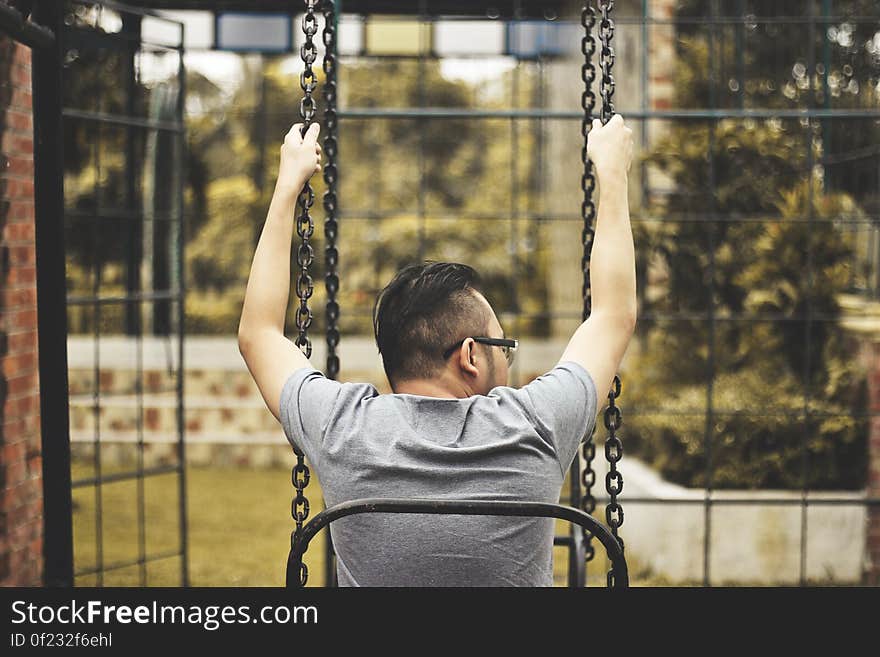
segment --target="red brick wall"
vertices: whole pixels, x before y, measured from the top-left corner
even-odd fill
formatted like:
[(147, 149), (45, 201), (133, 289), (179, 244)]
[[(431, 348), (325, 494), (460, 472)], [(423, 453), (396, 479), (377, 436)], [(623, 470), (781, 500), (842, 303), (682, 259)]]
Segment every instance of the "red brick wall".
[[(674, 70), (676, 59), (676, 32), (674, 24), (669, 23), (649, 26), (650, 33), (649, 38), (649, 105), (652, 110), (668, 110), (673, 108), (675, 99)], [(650, 14), (653, 18), (664, 19), (670, 19), (675, 16), (676, 8), (676, 0), (651, 0), (649, 7)]]
[(31, 88), (31, 54), (29, 49), (0, 34), (0, 281), (0, 422), (3, 426), (0, 441), (0, 585), (11, 586), (41, 585), (43, 575), (42, 542), (43, 536), (43, 512), (37, 340), (34, 221), (33, 146)]

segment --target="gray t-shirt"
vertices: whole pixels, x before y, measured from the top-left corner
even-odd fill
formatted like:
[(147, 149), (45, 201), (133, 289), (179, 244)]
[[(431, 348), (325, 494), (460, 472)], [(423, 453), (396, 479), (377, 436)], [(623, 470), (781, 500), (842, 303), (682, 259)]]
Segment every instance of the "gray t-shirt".
[[(318, 477), (328, 506), (359, 498), (377, 497), (558, 502), (565, 475), (584, 436), (596, 420), (597, 394), (589, 372), (575, 362), (565, 362), (521, 388), (496, 387), (488, 393), (459, 400), (403, 394), (381, 394), (370, 384), (333, 382), (312, 368), (296, 370), (285, 383), (281, 396), (281, 421), (287, 438), (302, 449)], [(335, 521), (330, 528), (338, 560), (338, 581), (343, 586), (552, 586), (552, 543), (555, 525), (553, 519), (505, 517), (384, 513), (352, 516)]]

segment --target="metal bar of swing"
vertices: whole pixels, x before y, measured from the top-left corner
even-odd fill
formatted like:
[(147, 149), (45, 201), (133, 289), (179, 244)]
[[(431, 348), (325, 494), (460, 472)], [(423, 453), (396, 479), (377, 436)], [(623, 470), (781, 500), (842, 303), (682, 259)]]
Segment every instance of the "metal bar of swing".
[(390, 513), (444, 515), (463, 515), (556, 518), (577, 524), (586, 529), (602, 543), (612, 564), (615, 588), (628, 588), (628, 570), (620, 544), (607, 528), (590, 515), (578, 509), (556, 504), (532, 502), (497, 501), (427, 500), (383, 498), (368, 498), (355, 500), (335, 505), (319, 513), (303, 527), (302, 531), (292, 542), (288, 565), (287, 586), (295, 588), (301, 586), (299, 579), (290, 575), (299, 572), (299, 566), (310, 542), (319, 531), (331, 523), (347, 516), (371, 513)]
[(55, 43), (56, 37), (54, 31), (50, 28), (29, 20), (22, 15), (15, 7), (7, 4), (0, 4), (0, 29), (13, 39), (31, 48), (37, 49), (44, 48), (51, 48)]
[[(806, 24), (810, 20), (802, 14), (794, 15), (766, 16), (753, 13), (735, 14), (719, 14), (711, 18), (707, 16), (676, 16), (668, 17), (652, 15), (644, 18), (640, 12), (615, 16), (615, 22), (621, 24), (640, 24), (645, 21), (651, 24), (665, 25), (688, 24), (704, 24), (710, 21), (723, 24), (746, 24), (759, 23), (788, 24)], [(428, 16), (428, 20), (446, 22), (488, 20), (487, 11), (495, 8), (499, 15), (490, 20), (506, 20), (512, 17), (497, 3), (461, 2), (452, 3), (432, 1), (431, 9), (434, 13)], [(383, 21), (411, 20), (412, 10), (412, 1), (384, 2), (379, 6), (372, 0), (346, 0), (345, 13), (340, 8), (339, 13), (381, 15)], [(204, 2), (197, 0), (144, 0), (140, 5), (160, 9), (202, 9)], [(548, 20), (544, 12), (548, 7), (555, 10), (562, 7), (564, 3), (525, 2), (520, 19), (531, 19)], [(878, 15), (830, 13), (816, 19), (817, 23), (863, 22), (878, 21)], [(223, 10), (253, 10), (253, 0), (241, 0), (237, 2), (224, 0)], [(289, 10), (290, 2), (267, 2), (260, 3), (268, 10)], [(150, 15), (156, 15), (148, 9), (142, 9)]]
[[(630, 217), (632, 223), (699, 223), (704, 224), (710, 221), (721, 224), (728, 223), (741, 224), (745, 223), (786, 224), (808, 223), (807, 217), (793, 216), (760, 216), (714, 215), (710, 220), (704, 212), (690, 214), (672, 214), (655, 217), (634, 215)], [(874, 226), (880, 219), (880, 214), (867, 213), (858, 215), (852, 214), (850, 219), (843, 215), (830, 218), (814, 218), (813, 223), (854, 226)], [(435, 222), (469, 220), (482, 221), (508, 221), (507, 217), (502, 213), (464, 212), (457, 214), (432, 214), (429, 220)], [(538, 214), (527, 213), (519, 216), (530, 221), (557, 222), (582, 222), (580, 215), (571, 214), (547, 213)], [(380, 213), (368, 209), (347, 211), (340, 214), (339, 218), (351, 221), (372, 221), (388, 217), (390, 212)], [(110, 215), (97, 217), (86, 212), (80, 212), (81, 218), (114, 219), (115, 215)], [(412, 214), (408, 209), (404, 208), (394, 212), (400, 215)]]
[[(821, 418), (871, 418), (880, 416), (877, 412), (833, 413), (810, 411), (805, 414), (803, 411), (771, 411), (753, 412), (736, 409), (715, 408), (714, 415), (719, 418), (724, 417), (772, 418), (805, 419), (806, 417)], [(641, 416), (670, 417), (702, 417), (706, 415), (706, 411), (698, 410), (670, 411), (664, 408), (654, 407), (641, 408), (633, 407), (627, 414)]]
[(80, 295), (72, 296), (68, 296), (67, 301), (68, 305), (106, 305), (125, 304), (139, 302), (168, 301), (182, 301), (184, 295), (181, 290), (170, 290), (168, 291), (146, 292), (135, 293), (124, 295), (117, 295), (102, 297), (88, 297)]
[[(799, 506), (805, 503), (799, 491), (795, 491), (797, 497), (787, 498), (773, 497), (761, 498), (737, 497), (713, 497), (708, 498), (713, 505), (724, 506), (762, 506), (766, 505), (779, 506)], [(621, 499), (629, 505), (633, 504), (660, 505), (702, 505), (706, 503), (707, 498), (703, 496), (688, 498), (664, 497), (635, 497), (621, 497)], [(807, 506), (849, 506), (854, 507), (871, 506), (880, 506), (880, 497), (861, 498), (857, 499), (849, 498), (814, 498), (806, 497)], [(606, 502), (611, 498), (603, 497), (596, 497), (597, 502)]]
[[(100, 341), (101, 306), (97, 303), (93, 308), (93, 356), (92, 379), (93, 386), (91, 395), (92, 401), (92, 419), (94, 430), (91, 443), (92, 451), (92, 459), (91, 464), (95, 474), (93, 478), (94, 524), (95, 559), (97, 575), (95, 584), (100, 587), (103, 582), (103, 488), (99, 485), (102, 479), (103, 471), (101, 441), (102, 429), (100, 419), (101, 408), (100, 379), (101, 360)], [(96, 181), (100, 179), (99, 137), (95, 141), (95, 153)], [(98, 290), (99, 280), (97, 272), (101, 270), (97, 267), (94, 279), (94, 289)], [(97, 242), (97, 229), (93, 228), (91, 236), (93, 245)], [(96, 256), (96, 266), (100, 261), (100, 256)], [(71, 491), (74, 488), (71, 482)]]
[[(638, 25), (721, 25), (783, 24), (809, 25), (811, 19), (807, 16), (802, 15), (788, 16), (757, 16), (753, 14), (708, 16), (676, 16), (669, 18), (652, 15), (645, 17), (640, 13), (636, 15), (618, 15), (614, 17), (615, 24)], [(815, 23), (838, 23), (846, 21), (852, 23), (875, 23), (880, 19), (880, 15), (849, 15), (840, 14), (816, 17)], [(486, 19), (486, 15), (451, 15), (435, 13), (427, 17), (428, 22), (450, 22), (465, 21), (470, 22), (480, 18)], [(383, 16), (382, 20), (389, 22), (411, 20), (411, 16), (403, 12), (396, 15)], [(547, 20), (543, 15), (523, 16), (519, 20), (539, 19)], [(497, 20), (514, 20), (513, 16), (500, 16)], [(558, 24), (563, 24), (569, 21), (553, 21)], [(350, 10), (352, 14), (360, 12)]]
[[(179, 515), (178, 520), (181, 585), (187, 588), (190, 584), (189, 551), (189, 534), (187, 516), (187, 495), (185, 417), (184, 401), (185, 397), (185, 357), (184, 346), (186, 309), (185, 304), (187, 286), (185, 272), (185, 249), (186, 221), (184, 184), (180, 183), (177, 187), (174, 200), (178, 234), (171, 236), (175, 246), (177, 271), (171, 273), (172, 286), (175, 278), (180, 292), (180, 298), (176, 304), (177, 362), (176, 393), (177, 399), (176, 418), (177, 440), (177, 459), (180, 469), (178, 480), (178, 493)], [(176, 106), (176, 117), (181, 120), (185, 115), (187, 92), (187, 79), (184, 54), (185, 26), (181, 23), (177, 74), (179, 85)], [(176, 133), (173, 146), (177, 167), (177, 180), (182, 181), (187, 179), (186, 131)]]
[(736, 15), (697, 16), (678, 16), (671, 18), (666, 18), (655, 16), (644, 18), (640, 16), (627, 16), (623, 15), (615, 17), (615, 22), (621, 24), (631, 24), (640, 25), (644, 23), (651, 25), (750, 25), (755, 23), (764, 24), (795, 25), (808, 25), (812, 22), (829, 24), (842, 22), (859, 23), (875, 23), (880, 19), (880, 15), (837, 15), (812, 18), (804, 15), (790, 16), (757, 16), (753, 14)]
[(73, 586), (73, 534), (70, 459), (67, 353), (66, 344), (67, 326), (63, 207), (63, 131), (60, 111), (62, 104), (62, 43), (63, 15), (61, 3), (35, 3), (34, 18), (38, 23), (50, 26), (55, 35), (50, 46), (33, 50), (34, 162), (35, 233), (40, 400), (44, 535), (44, 569), (46, 586)]
[[(685, 108), (658, 110), (634, 108), (620, 111), (626, 119), (654, 120), (772, 119), (838, 118), (843, 119), (875, 119), (880, 117), (880, 110), (848, 108), (832, 109), (802, 109), (746, 108), (733, 109)], [(381, 108), (353, 106), (338, 110), (338, 118), (355, 119), (388, 118), (441, 119), (479, 118), (492, 119), (514, 119), (581, 120), (581, 114), (573, 110), (501, 109), (471, 109), (456, 107), (413, 107)], [(240, 109), (232, 109), (219, 112), (205, 111), (204, 115), (252, 115), (254, 110)], [(266, 117), (284, 116), (284, 112), (266, 111)], [(864, 152), (874, 154), (876, 146), (866, 146)]]
[[(806, 321), (806, 316), (798, 314), (764, 313), (745, 314), (741, 313), (731, 313), (733, 314), (717, 315), (714, 319), (718, 322), (736, 322), (751, 323), (774, 322), (799, 322)], [(639, 316), (640, 323), (659, 321), (670, 322), (692, 322), (709, 320), (709, 311), (672, 313), (656, 312), (646, 313)], [(538, 320), (545, 319), (576, 319), (581, 314), (571, 311), (559, 311), (557, 312), (525, 313), (521, 314), (521, 318)], [(840, 317), (832, 314), (816, 314), (811, 317), (811, 321), (832, 322), (840, 323)], [(371, 317), (370, 313), (365, 310), (358, 310), (354, 309), (348, 313), (353, 317)], [(832, 417), (840, 415), (833, 413)]]
[(138, 5), (121, 3), (114, 0), (75, 0), (76, 4), (96, 6), (131, 15), (143, 17), (149, 17), (159, 19), (163, 22), (177, 25), (181, 30), (180, 42), (183, 46), (183, 31), (184, 27), (183, 23), (159, 12), (144, 6), (149, 3), (142, 2)]
[(109, 474), (102, 474), (98, 476), (78, 479), (71, 482), (71, 488), (78, 488), (110, 483), (135, 480), (139, 477), (147, 477), (158, 476), (171, 473), (184, 473), (183, 465), (179, 463), (177, 464), (154, 466), (132, 471), (127, 471)]
[[(143, 327), (142, 302), (133, 302), (125, 305), (125, 322), (127, 327), (135, 333), (135, 369), (139, 373), (134, 383), (136, 414), (135, 422), (136, 432), (135, 451), (136, 473), (135, 483), (136, 499), (138, 570), (140, 586), (146, 586), (147, 575), (145, 559), (146, 553), (146, 513), (144, 469), (143, 376)], [(137, 61), (143, 17), (129, 13), (122, 13), (122, 33), (133, 38), (126, 44), (124, 65), (126, 89), (126, 115), (135, 116), (138, 108), (137, 89), (139, 85), (139, 73)], [(136, 181), (143, 176), (143, 162), (138, 160), (134, 126), (128, 125), (125, 131), (125, 169), (126, 173), (125, 196), (127, 207), (137, 207), (139, 199)], [(146, 226), (142, 223), (128, 223), (127, 232), (131, 241), (128, 251), (128, 270), (126, 274), (128, 288), (140, 290), (143, 284), (139, 263), (143, 258), (143, 239)]]
[[(692, 109), (644, 110), (634, 108), (620, 111), (627, 119), (692, 120), (755, 119), (796, 119), (819, 118), (854, 119), (880, 119), (880, 109), (774, 109), (770, 108), (740, 109)], [(537, 109), (487, 110), (431, 107), (427, 108), (410, 107), (390, 108), (351, 107), (338, 110), (338, 118), (343, 119), (400, 118), (439, 119), (481, 118), (490, 119), (532, 119), (541, 118), (551, 120), (582, 120), (582, 112), (563, 110), (541, 110)]]
[(63, 118), (99, 122), (105, 124), (111, 124), (129, 127), (134, 127), (162, 131), (168, 131), (178, 133), (183, 133), (185, 128), (182, 122), (171, 122), (146, 119), (130, 116), (111, 113), (82, 110), (71, 108), (64, 108), (62, 114)]
[[(96, 303), (93, 307), (93, 355), (94, 359), (92, 375), (93, 379), (93, 419), (95, 430), (92, 443), (93, 455), (92, 465), (95, 473), (95, 484), (93, 489), (94, 501), (95, 583), (98, 587), (104, 584), (103, 496), (104, 489), (101, 484), (103, 475), (100, 414), (101, 390), (100, 386), (101, 356), (100, 342), (102, 319), (102, 306)], [(93, 141), (95, 176), (93, 183), (93, 191), (96, 207), (102, 206), (102, 124), (99, 122), (92, 126), (95, 136)], [(92, 296), (96, 298), (100, 295), (101, 275), (103, 260), (100, 250), (95, 249), (96, 254), (93, 266)], [(96, 89), (96, 107), (100, 110), (103, 106), (104, 99), (103, 86)], [(92, 246), (97, 245), (99, 237), (96, 224), (91, 231)]]

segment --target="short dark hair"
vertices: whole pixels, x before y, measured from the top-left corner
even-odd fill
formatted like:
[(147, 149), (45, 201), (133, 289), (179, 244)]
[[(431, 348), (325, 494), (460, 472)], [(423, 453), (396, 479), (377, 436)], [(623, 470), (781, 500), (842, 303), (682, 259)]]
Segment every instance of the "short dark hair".
[(408, 265), (398, 273), (378, 295), (373, 311), (374, 334), (387, 377), (392, 384), (400, 381), (432, 377), (443, 367), (443, 352), (451, 345), (469, 336), (486, 334), (491, 316), (475, 294), (480, 291), (478, 274), (472, 267), (458, 263), (438, 262)]

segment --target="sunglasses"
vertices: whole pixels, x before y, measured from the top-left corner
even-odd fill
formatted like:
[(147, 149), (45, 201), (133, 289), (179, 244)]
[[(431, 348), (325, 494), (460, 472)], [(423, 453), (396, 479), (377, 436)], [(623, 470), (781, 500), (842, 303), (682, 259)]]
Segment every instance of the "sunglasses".
[[(482, 337), (471, 337), (475, 342), (492, 346), (496, 346), (501, 348), (509, 365), (513, 363), (516, 350), (518, 346), (518, 340), (514, 339)], [(467, 338), (464, 338), (448, 348), (443, 354), (443, 359), (446, 360), (456, 349), (460, 347)]]

